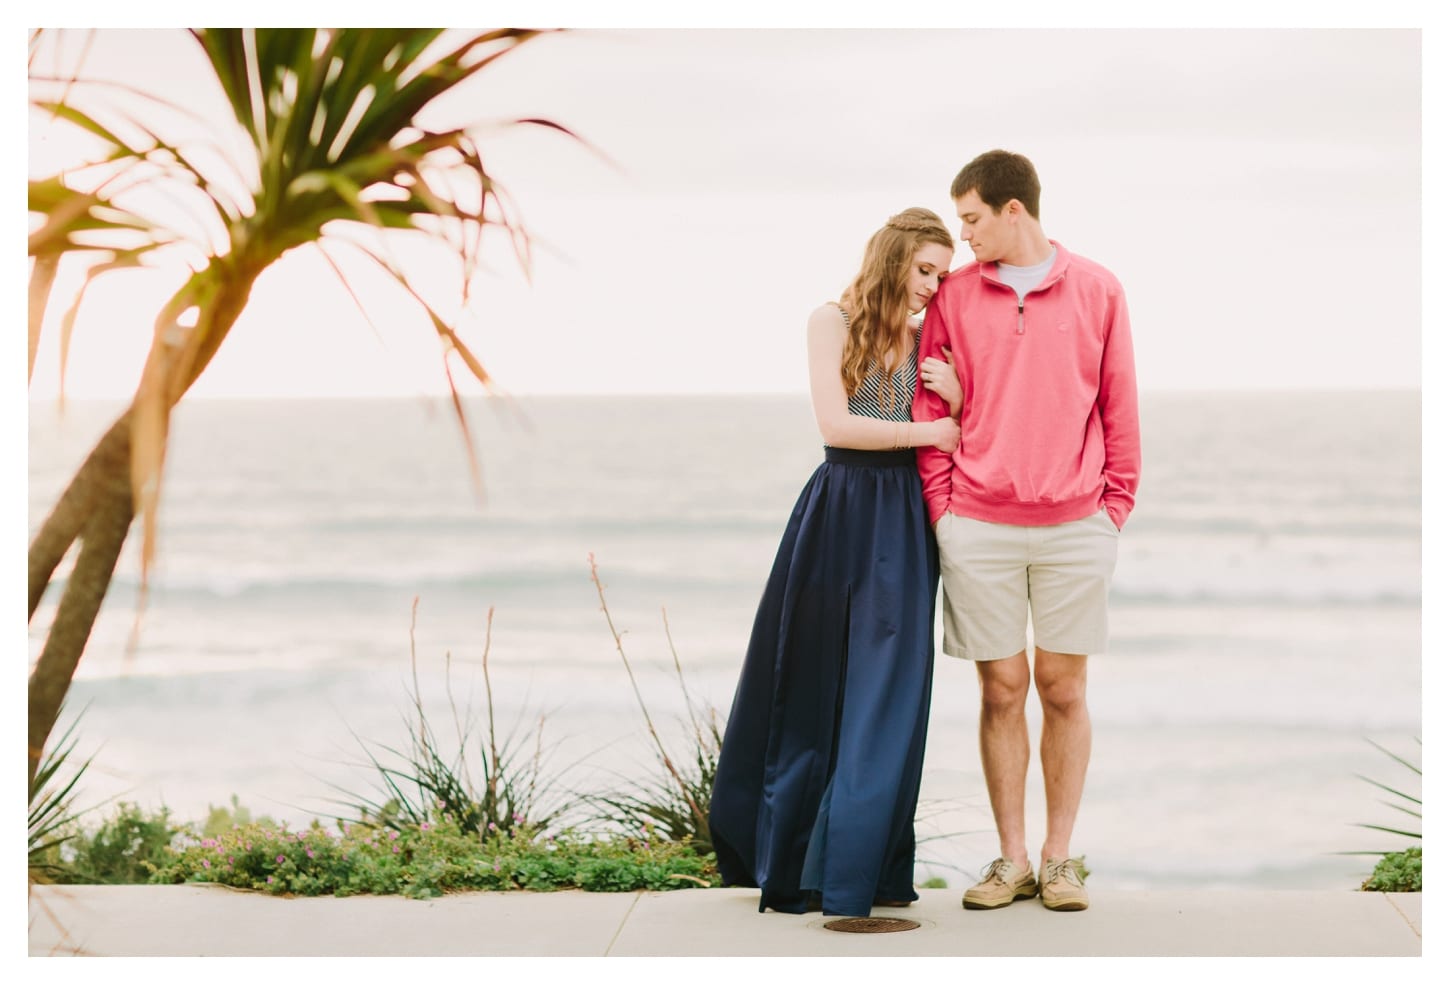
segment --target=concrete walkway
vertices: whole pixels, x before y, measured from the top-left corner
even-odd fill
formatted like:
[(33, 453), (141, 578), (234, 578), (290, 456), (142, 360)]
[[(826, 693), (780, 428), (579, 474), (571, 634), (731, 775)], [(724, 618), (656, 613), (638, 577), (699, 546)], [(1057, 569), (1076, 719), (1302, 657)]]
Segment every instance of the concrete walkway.
[(964, 911), (955, 890), (923, 890), (921, 900), (907, 909), (878, 909), (873, 915), (919, 921), (918, 929), (886, 933), (841, 933), (825, 929), (832, 916), (757, 913), (755, 890), (726, 889), (628, 893), (466, 893), (423, 902), (399, 897), (285, 898), (205, 886), (33, 886), (30, 896), (29, 955), (164, 956), (886, 956), (1417, 956), (1421, 955), (1421, 895), (1325, 891), (1149, 893), (1095, 892), (1089, 911), (1056, 914), (1029, 900), (995, 912)]

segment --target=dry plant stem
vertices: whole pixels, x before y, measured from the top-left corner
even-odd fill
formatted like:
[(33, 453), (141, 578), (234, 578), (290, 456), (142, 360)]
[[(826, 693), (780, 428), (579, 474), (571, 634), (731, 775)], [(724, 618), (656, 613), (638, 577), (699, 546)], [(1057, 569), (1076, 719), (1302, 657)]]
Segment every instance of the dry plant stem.
[(487, 613), (485, 643), (482, 658), (482, 667), (486, 692), (490, 760), (491, 766), (488, 779), (488, 803), (496, 807), (498, 779), (501, 766), (495, 735), (493, 695), (488, 667), (488, 660), (491, 647), (491, 628), (495, 609), (491, 605)]
[(686, 709), (697, 741), (700, 745), (704, 745), (704, 737), (694, 710), (694, 705), (684, 677), (682, 667), (670, 630), (666, 609), (662, 605), (661, 612), (665, 633), (685, 702)]
[(418, 600), (416, 595), (412, 601), (409, 633), (410, 647), (410, 660), (413, 683), (413, 697), (415, 706), (419, 719), (419, 743), (426, 745), (426, 727), (421, 704), (421, 695), (417, 673), (417, 666), (415, 636)]
[(455, 732), (460, 752), (459, 765), (463, 773), (463, 779), (466, 787), (472, 789), (472, 780), (467, 765), (466, 757), (462, 756), (462, 751), (465, 747), (465, 734), (462, 718), (459, 714), (451, 685), (451, 651), (445, 651), (445, 690), (449, 703), (455, 727)]
[(707, 818), (690, 793), (688, 785), (680, 775), (664, 748), (650, 716), (622, 644), (622, 638), (615, 627), (608, 609), (601, 581), (598, 576), (594, 555), (591, 551), (588, 556), (591, 572), (591, 579), (595, 585), (601, 602), (601, 609), (624, 665), (651, 737), (655, 744), (665, 768), (676, 782), (702, 829), (707, 825)]
[(529, 812), (532, 813), (537, 779), (540, 773), (542, 758), (542, 734), (546, 715), (540, 714), (539, 723), (536, 730), (536, 746), (529, 778), (529, 783), (527, 796), (525, 803), (528, 807)]

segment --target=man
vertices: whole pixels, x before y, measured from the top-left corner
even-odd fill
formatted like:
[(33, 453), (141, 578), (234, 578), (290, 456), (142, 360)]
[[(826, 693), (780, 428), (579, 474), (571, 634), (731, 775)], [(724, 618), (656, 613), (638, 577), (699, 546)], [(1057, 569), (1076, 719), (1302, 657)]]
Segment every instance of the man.
[[(941, 553), (945, 653), (976, 662), (981, 692), (980, 751), (1002, 854), (962, 899), (968, 909), (992, 909), (1037, 896), (1052, 910), (1082, 910), (1088, 906), (1083, 863), (1069, 849), (1089, 759), (1091, 729), (1085, 697), (1088, 655), (1106, 650), (1108, 585), (1116, 562), (1118, 533), (1133, 507), (1141, 469), (1136, 384), (1128, 316), (1122, 287), (1112, 273), (1046, 237), (1039, 220), (1040, 183), (1031, 161), (1020, 155), (994, 149), (975, 158), (957, 176), (950, 191), (976, 261), (949, 274), (925, 318), (919, 354), (952, 359), (964, 390), (959, 447), (950, 454), (931, 447), (917, 450), (924, 495)], [(1028, 858), (1024, 801), (1030, 751), (1024, 705), (1033, 683), (1042, 707), (1041, 759), (1048, 812), (1037, 877)], [(942, 398), (919, 385), (913, 409), (915, 419), (930, 420), (945, 414)], [(1029, 667), (1027, 628), (1030, 618), (1034, 656)]]

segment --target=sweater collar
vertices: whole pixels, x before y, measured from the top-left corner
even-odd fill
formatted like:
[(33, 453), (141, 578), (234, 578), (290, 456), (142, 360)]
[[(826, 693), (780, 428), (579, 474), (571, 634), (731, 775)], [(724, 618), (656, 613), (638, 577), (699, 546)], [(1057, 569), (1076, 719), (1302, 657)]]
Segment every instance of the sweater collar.
[[(1034, 291), (1045, 289), (1055, 283), (1063, 277), (1071, 261), (1071, 254), (1057, 241), (1049, 238), (1049, 242), (1056, 250), (1055, 258), (1052, 266), (1042, 281)], [(1008, 286), (999, 277), (998, 263), (995, 261), (981, 265), (983, 277), (990, 282), (1004, 287)]]

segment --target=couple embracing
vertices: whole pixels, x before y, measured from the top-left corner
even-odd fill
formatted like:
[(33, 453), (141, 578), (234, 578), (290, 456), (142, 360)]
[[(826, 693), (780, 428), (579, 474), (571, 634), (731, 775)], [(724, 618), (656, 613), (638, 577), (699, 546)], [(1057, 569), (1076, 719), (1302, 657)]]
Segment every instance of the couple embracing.
[[(968, 909), (993, 909), (1036, 896), (1052, 910), (1085, 910), (1084, 868), (1069, 846), (1089, 760), (1091, 729), (1086, 700), (1087, 658), (1106, 651), (1108, 594), (1120, 530), (1133, 506), (1140, 468), (1136, 383), (1129, 322), (1122, 288), (1112, 273), (1046, 237), (1039, 220), (1040, 183), (1030, 160), (998, 149), (975, 157), (956, 177), (950, 192), (975, 262), (951, 272), (954, 239), (935, 213), (915, 207), (893, 216), (869, 240), (860, 270), (840, 298), (810, 315), (807, 334), (811, 395), (826, 454), (796, 503), (762, 596), (722, 743), (709, 816), (722, 882), (761, 888), (760, 910), (866, 916), (875, 907), (913, 903), (914, 827), (931, 695), (937, 584), (942, 585), (945, 653), (975, 662), (980, 686), (979, 746), (1001, 852), (962, 899)], [(1041, 762), (1048, 814), (1039, 858), (1029, 858), (1024, 804), (1031, 749), (1024, 708), (1034, 688), (1042, 708)]]

